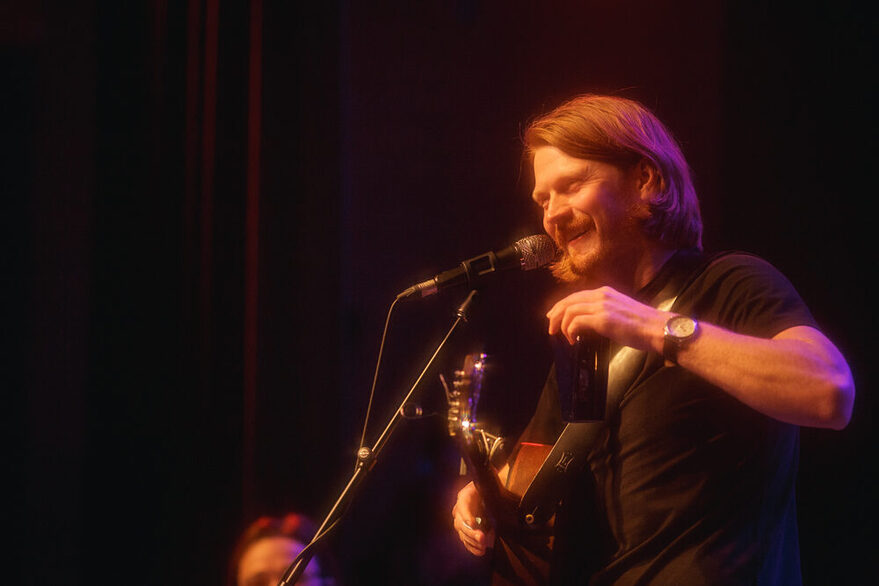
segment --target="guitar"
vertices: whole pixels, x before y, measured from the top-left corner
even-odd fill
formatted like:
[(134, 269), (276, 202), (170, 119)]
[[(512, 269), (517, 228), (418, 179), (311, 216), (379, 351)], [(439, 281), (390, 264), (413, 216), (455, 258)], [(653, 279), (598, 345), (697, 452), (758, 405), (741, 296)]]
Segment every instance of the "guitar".
[(507, 443), (504, 439), (488, 432), (480, 426), (477, 416), (477, 406), (487, 368), (486, 354), (476, 353), (465, 356), (462, 369), (456, 371), (452, 389), (446, 388), (449, 405), (448, 418), (448, 433), (457, 443), (462, 456), (462, 463), (482, 497), (487, 515), (486, 526), (495, 528), (497, 535), (492, 563), (492, 585), (537, 585), (546, 583), (549, 573), (549, 562), (552, 545), (552, 520), (544, 524), (536, 525), (527, 513), (520, 511), (520, 503), (532, 480), (554, 446), (534, 443), (518, 443), (507, 460), (509, 472), (502, 484), (497, 468), (506, 452)]

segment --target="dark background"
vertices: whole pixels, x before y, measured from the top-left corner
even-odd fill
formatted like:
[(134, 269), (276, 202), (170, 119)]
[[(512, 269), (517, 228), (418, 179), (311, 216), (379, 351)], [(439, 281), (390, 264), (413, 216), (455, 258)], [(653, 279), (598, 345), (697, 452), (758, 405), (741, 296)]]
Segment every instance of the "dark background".
[[(297, 510), (322, 519), (352, 469), (386, 310), (397, 292), (457, 262), (541, 229), (519, 161), (522, 123), (578, 92), (613, 92), (644, 101), (675, 131), (691, 164), (702, 199), (708, 249), (742, 248), (765, 256), (789, 276), (852, 366), (859, 393), (852, 422), (844, 432), (803, 429), (798, 499), (805, 583), (868, 584), (876, 542), (872, 462), (875, 365), (869, 281), (876, 260), (873, 230), (876, 23), (852, 1), (768, 7), (761, 2), (545, 2), (468, 0), (304, 3), (245, 0), (21, 2), (0, 2), (3, 266), (3, 442), (7, 449), (5, 514), (13, 584), (219, 584), (235, 537), (255, 516)], [(350, 584), (457, 584), (477, 570), (456, 544), (448, 526), (458, 460), (445, 434), (438, 371), (451, 375), (465, 352), (482, 346), (498, 365), (484, 394), (483, 416), (507, 434), (522, 429), (549, 361), (542, 316), (552, 284), (544, 273), (502, 276), (484, 288), (474, 319), (443, 354), (419, 394), (428, 418), (401, 424), (330, 544)], [(462, 291), (399, 307), (392, 318), (369, 436), (371, 442), (449, 324)]]

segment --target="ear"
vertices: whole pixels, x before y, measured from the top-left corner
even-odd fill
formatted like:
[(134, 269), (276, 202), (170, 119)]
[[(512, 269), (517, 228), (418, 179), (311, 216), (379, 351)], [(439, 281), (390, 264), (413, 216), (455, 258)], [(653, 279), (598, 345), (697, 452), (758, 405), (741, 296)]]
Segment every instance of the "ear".
[(663, 179), (659, 170), (652, 161), (646, 158), (642, 158), (637, 164), (634, 170), (637, 187), (639, 191), (641, 200), (646, 203), (652, 203), (662, 190), (663, 184)]

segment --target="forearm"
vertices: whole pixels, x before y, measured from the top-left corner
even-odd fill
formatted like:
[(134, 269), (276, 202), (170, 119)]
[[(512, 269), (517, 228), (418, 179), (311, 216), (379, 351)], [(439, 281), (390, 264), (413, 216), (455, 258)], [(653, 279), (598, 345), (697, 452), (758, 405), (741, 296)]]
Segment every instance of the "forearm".
[[(798, 425), (842, 429), (850, 419), (854, 394), (854, 386), (849, 368), (838, 350), (817, 330), (807, 327), (796, 327), (788, 329), (771, 339), (755, 338), (734, 333), (703, 322), (698, 338), (678, 353), (677, 361), (679, 365), (722, 389), (745, 404), (764, 414), (779, 420)], [(651, 344), (661, 351), (661, 338)]]

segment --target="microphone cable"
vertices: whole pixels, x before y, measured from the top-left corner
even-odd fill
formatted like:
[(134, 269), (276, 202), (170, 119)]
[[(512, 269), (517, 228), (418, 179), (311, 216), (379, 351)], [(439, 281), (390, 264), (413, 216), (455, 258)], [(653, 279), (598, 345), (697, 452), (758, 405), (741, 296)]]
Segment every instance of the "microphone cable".
[[(382, 359), (383, 351), (391, 317), (397, 303), (401, 298), (403, 294), (399, 294), (393, 301), (389, 307), (386, 317), (378, 351), (372, 384), (369, 395), (367, 407), (365, 415), (361, 437), (357, 453), (359, 453), (361, 449), (365, 447), (367, 430), (373, 402), (379, 372)], [(355, 469), (359, 460), (359, 458), (355, 462)]]

